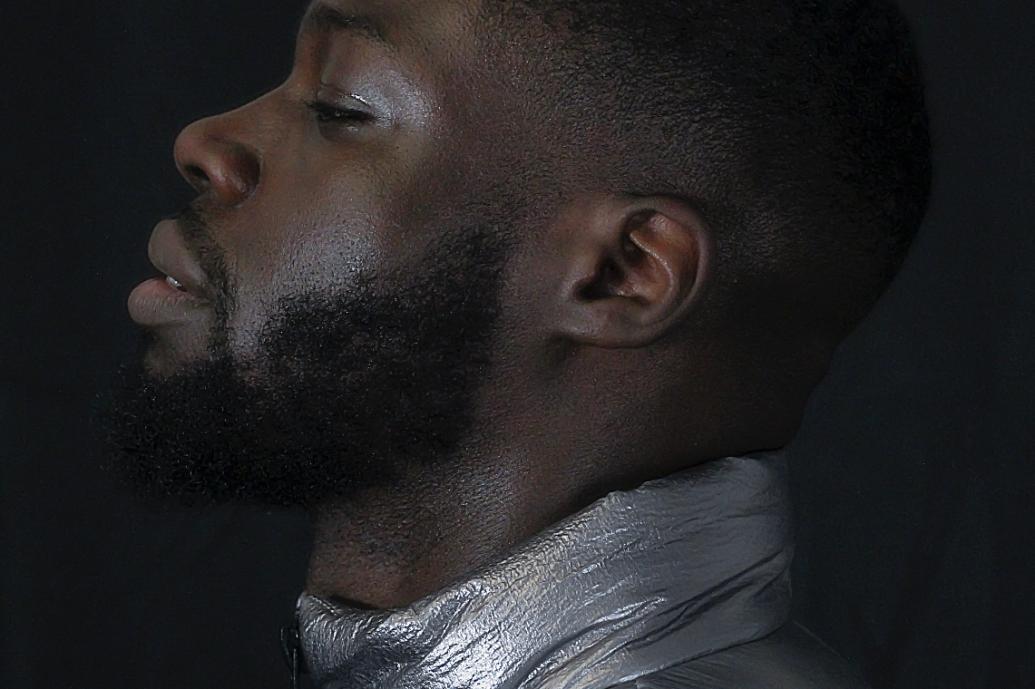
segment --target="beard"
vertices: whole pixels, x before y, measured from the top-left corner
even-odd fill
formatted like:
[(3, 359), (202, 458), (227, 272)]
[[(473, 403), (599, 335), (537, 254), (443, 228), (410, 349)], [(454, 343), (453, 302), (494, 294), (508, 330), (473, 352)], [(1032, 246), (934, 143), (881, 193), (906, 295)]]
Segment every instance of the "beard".
[[(472, 397), (488, 371), (507, 244), (498, 228), (453, 233), (451, 239), (436, 244), (421, 265), (429, 269), (395, 274), (377, 284), (370, 273), (355, 281), (346, 294), (305, 294), (281, 302), (260, 332), (258, 366), (241, 364), (228, 350), (227, 308), (218, 309), (208, 357), (168, 377), (150, 376), (140, 362), (122, 368), (100, 414), (115, 471), (144, 494), (188, 503), (241, 502), (271, 506), (312, 506), (350, 496), (367, 488), (398, 485), (404, 472), (416, 467), (433, 468), (449, 462), (472, 425)], [(223, 302), (233, 304), (232, 293)]]

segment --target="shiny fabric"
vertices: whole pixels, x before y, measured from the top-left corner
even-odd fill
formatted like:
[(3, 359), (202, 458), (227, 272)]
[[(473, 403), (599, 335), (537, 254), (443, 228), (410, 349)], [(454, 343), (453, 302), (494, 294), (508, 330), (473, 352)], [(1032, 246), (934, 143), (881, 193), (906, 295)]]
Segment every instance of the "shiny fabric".
[(302, 651), (315, 687), (327, 689), (602, 689), (769, 635), (787, 622), (790, 602), (789, 566), (793, 551), (785, 459), (780, 453), (719, 459), (628, 490), (610, 494), (517, 547), (508, 557), (460, 582), (399, 610), (361, 610), (303, 593), (297, 611)]
[(798, 623), (791, 622), (767, 637), (719, 651), (616, 686), (611, 689), (870, 689), (843, 659)]

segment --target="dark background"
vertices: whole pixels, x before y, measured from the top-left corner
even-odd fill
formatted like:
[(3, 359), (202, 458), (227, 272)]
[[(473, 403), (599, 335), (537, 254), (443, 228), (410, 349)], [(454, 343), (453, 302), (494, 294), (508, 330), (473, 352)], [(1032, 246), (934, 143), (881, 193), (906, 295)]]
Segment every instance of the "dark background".
[[(130, 287), (150, 272), (143, 249), (154, 222), (190, 198), (171, 163), (172, 138), (191, 119), (244, 102), (286, 76), (300, 2), (182, 0), (151, 3), (109, 0), (90, 3), (5, 3), (0, 15), (4, 111), (0, 245), (4, 305), (0, 311), (0, 497), (2, 504), (0, 687), (47, 687), (285, 687), (287, 682), (276, 641), (279, 625), (289, 622), (303, 578), (309, 534), (303, 516), (242, 509), (175, 511), (142, 504), (113, 485), (102, 472), (89, 421), (95, 390), (135, 342), (123, 305)], [(938, 171), (931, 212), (903, 273), (873, 315), (842, 348), (829, 377), (817, 392), (791, 453), (800, 515), (796, 591), (799, 615), (881, 687), (1035, 687), (1035, 551), (1033, 525), (1035, 338), (1035, 196), (1032, 2), (910, 1), (904, 4), (914, 22), (929, 82)]]

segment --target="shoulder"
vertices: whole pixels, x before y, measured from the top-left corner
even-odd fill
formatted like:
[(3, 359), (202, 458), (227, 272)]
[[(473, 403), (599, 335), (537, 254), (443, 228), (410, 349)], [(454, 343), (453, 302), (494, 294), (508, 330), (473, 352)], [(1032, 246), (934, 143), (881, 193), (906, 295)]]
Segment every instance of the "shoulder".
[(848, 663), (800, 624), (791, 621), (776, 632), (762, 639), (695, 659), (620, 685), (614, 689), (869, 689), (867, 685)]

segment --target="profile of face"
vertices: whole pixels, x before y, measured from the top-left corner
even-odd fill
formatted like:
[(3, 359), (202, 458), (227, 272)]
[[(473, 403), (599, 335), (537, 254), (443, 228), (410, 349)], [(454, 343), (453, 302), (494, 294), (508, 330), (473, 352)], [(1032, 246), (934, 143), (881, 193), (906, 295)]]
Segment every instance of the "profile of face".
[(471, 167), (485, 173), (494, 165), (490, 156), (474, 158), (479, 145), (458, 115), (476, 94), (448, 74), (447, 61), (460, 64), (465, 33), (462, 11), (450, 3), (424, 3), (419, 24), (409, 15), (375, 23), (330, 5), (312, 5), (301, 23), (292, 71), (282, 85), (239, 109), (195, 122), (178, 135), (174, 153), (176, 166), (199, 194), (187, 210), (157, 225), (147, 246), (150, 259), (162, 275), (141, 283), (129, 297), (129, 312), (148, 337), (142, 364), (126, 371), (108, 416), (120, 467), (148, 490), (191, 498), (243, 499), (278, 504), (309, 504), (393, 479), (407, 464), (446, 461), (470, 424), (472, 396), (490, 364), (503, 275), (520, 208), (490, 173), (480, 182)]

